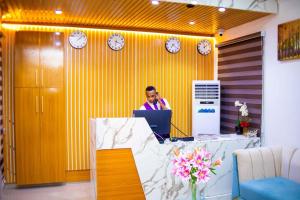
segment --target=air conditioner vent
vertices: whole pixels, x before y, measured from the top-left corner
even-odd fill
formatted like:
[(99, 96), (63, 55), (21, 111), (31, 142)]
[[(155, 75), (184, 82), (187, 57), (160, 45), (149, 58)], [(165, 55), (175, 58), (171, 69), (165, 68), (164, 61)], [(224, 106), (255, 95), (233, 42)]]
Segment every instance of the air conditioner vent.
[(219, 85), (215, 84), (195, 84), (195, 89), (194, 93), (195, 95), (195, 99), (219, 99)]

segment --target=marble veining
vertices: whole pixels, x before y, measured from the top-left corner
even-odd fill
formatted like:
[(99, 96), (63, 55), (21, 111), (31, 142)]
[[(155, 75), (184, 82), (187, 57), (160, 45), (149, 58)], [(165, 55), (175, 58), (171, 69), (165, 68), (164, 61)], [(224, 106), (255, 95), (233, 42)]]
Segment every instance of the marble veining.
[[(216, 159), (221, 157), (223, 161), (222, 167), (218, 169), (216, 176), (212, 176), (210, 180), (207, 184), (202, 184), (198, 185), (198, 191), (203, 190), (207, 198), (212, 199), (230, 199), (231, 190), (232, 166), (232, 152), (237, 149), (255, 147), (260, 145), (260, 138), (248, 138), (241, 136), (229, 136), (201, 141), (183, 142), (179, 141), (173, 143), (168, 141), (163, 144), (159, 144), (144, 118), (98, 118), (91, 120), (91, 133), (91, 142), (95, 142), (95, 145), (91, 145), (91, 160), (91, 166), (96, 166), (95, 151), (104, 149), (131, 148), (142, 185), (147, 200), (182, 200), (191, 198), (191, 190), (188, 182), (183, 182), (171, 174), (173, 154), (172, 150), (176, 147), (183, 151), (192, 151), (197, 147), (204, 147), (213, 154), (213, 158)], [(96, 177), (93, 173), (92, 180), (92, 185), (96, 188)], [(90, 191), (95, 193), (95, 188)]]

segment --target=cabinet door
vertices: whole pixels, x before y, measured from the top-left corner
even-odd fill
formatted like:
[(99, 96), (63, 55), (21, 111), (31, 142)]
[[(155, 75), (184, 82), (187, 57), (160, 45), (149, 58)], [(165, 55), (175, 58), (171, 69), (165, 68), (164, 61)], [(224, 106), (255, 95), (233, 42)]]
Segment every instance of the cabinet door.
[(41, 78), (41, 86), (50, 88), (55, 87), (53, 88), (63, 87), (63, 79), (64, 75), (63, 64), (63, 55), (64, 57), (63, 46), (64, 42), (63, 37), (63, 33), (58, 34), (56, 33), (50, 33), (46, 32), (39, 35), (41, 35), (40, 46)]
[(43, 182), (63, 182), (65, 175), (65, 156), (66, 152), (65, 148), (65, 126), (64, 97), (62, 88), (45, 88), (41, 89), (40, 88), (41, 112), (40, 118), (41, 124), (41, 175)]
[(15, 72), (14, 70), (15, 76), (15, 87), (39, 87), (39, 58), (39, 32), (16, 32), (15, 43)]
[(16, 182), (18, 185), (35, 184), (40, 182), (40, 143), (40, 139), (39, 106), (39, 89), (35, 88), (15, 88), (15, 114), (16, 154)]

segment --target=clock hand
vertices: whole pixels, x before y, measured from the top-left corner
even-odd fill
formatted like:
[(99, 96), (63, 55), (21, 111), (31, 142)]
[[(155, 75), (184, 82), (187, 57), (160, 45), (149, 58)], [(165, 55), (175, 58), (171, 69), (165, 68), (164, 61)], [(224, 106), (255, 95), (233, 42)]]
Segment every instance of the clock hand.
[(83, 36), (81, 36), (78, 38), (77, 39), (76, 41), (79, 41)]

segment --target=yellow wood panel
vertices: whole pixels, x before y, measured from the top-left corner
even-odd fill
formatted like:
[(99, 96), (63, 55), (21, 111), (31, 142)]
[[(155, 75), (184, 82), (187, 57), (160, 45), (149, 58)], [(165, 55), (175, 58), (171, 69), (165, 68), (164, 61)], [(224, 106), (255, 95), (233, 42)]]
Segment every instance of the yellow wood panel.
[[(18, 26), (19, 30), (54, 32), (59, 31), (64, 32), (64, 61), (65, 71), (64, 76), (66, 107), (66, 153), (67, 159), (66, 170), (89, 170), (89, 117), (131, 117), (133, 109), (137, 109), (145, 102), (145, 95), (144, 91), (146, 86), (152, 84), (156, 86), (161, 95), (169, 100), (173, 113), (172, 122), (185, 132), (190, 135), (191, 131), (191, 108), (192, 80), (209, 80), (214, 78), (214, 55), (203, 56), (198, 53), (196, 47), (198, 41), (205, 38), (201, 37), (137, 32), (90, 29), (81, 29), (88, 35), (88, 45), (82, 49), (73, 49), (68, 42), (68, 35), (76, 28), (68, 28), (37, 26)], [(5, 129), (7, 135), (5, 148), (9, 159), (5, 160), (6, 175), (13, 182), (15, 177), (8, 172), (14, 171), (14, 163), (13, 150), (9, 148), (9, 144), (13, 146), (13, 131), (9, 125), (9, 117), (4, 118), (7, 129)], [(11, 96), (11, 84), (8, 80), (12, 74), (13, 64), (11, 55), (5, 53), (4, 60), (4, 75), (6, 79), (4, 89), (5, 98), (6, 112), (8, 116), (11, 109), (8, 101)], [(125, 47), (120, 51), (113, 51), (107, 45), (107, 39), (114, 32), (120, 32), (125, 37)], [(170, 54), (165, 49), (165, 42), (167, 38), (173, 36), (178, 37), (181, 42), (181, 51), (176, 54)], [(5, 46), (3, 51), (11, 52), (15, 31), (4, 29), (5, 36), (4, 41)], [(181, 136), (181, 134), (172, 129), (172, 135)], [(214, 48), (214, 38), (206, 38), (212, 42)]]
[(125, 200), (141, 200), (145, 199), (144, 193), (142, 187), (136, 167), (134, 159), (132, 154), (131, 149), (116, 149), (112, 150), (98, 150), (96, 153), (96, 160), (97, 192), (97, 200), (118, 200), (120, 199)]
[(14, 53), (15, 33), (13, 32), (6, 35), (5, 40), (2, 40), (3, 54), (3, 61), (2, 59), (3, 65), (3, 115), (4, 139), (4, 173), (7, 183), (11, 183), (15, 182), (15, 175), (16, 171), (15, 166), (15, 150), (14, 152), (15, 145), (15, 141), (13, 125), (13, 108), (14, 102), (13, 98), (14, 94), (12, 89), (14, 84), (13, 81), (13, 73)]
[[(85, 26), (104, 27), (116, 29), (139, 30), (158, 32), (160, 31), (172, 33), (197, 34), (195, 35), (207, 34), (214, 35), (220, 27), (226, 30), (231, 28), (268, 15), (267, 13), (253, 12), (245, 10), (231, 9), (226, 9), (225, 13), (219, 12), (217, 7), (196, 5), (194, 8), (188, 9), (184, 3), (161, 2), (158, 6), (152, 5), (150, 0), (96, 0), (83, 1), (81, 0), (55, 0), (39, 2), (24, 0), (11, 0), (6, 2), (8, 8), (2, 18), (4, 23), (11, 22), (16, 23), (53, 24)], [(56, 15), (54, 10), (60, 8), (64, 13), (61, 15)], [(194, 21), (196, 25), (190, 25), (189, 21)]]
[(65, 156), (66, 158), (65, 151), (66, 148), (65, 143), (66, 134), (65, 136), (65, 116), (64, 112), (65, 108), (63, 88), (44, 88), (40, 90), (40, 130), (40, 141), (41, 145), (40, 154), (41, 158), (40, 179), (40, 183), (46, 183), (63, 182), (65, 179), (65, 161), (66, 163)]
[(32, 32), (22, 33), (16, 33), (15, 60), (15, 62), (20, 64), (15, 66), (15, 82), (14, 86), (17, 87), (39, 87), (39, 51), (39, 34), (38, 32), (34, 32), (30, 31)]
[(90, 181), (90, 170), (79, 170), (75, 171), (67, 171), (65, 172), (66, 182), (75, 182), (86, 181)]
[(18, 185), (31, 184), (39, 183), (41, 175), (40, 170), (41, 164), (40, 155), (41, 145), (40, 138), (39, 115), (40, 111), (39, 104), (39, 88), (15, 88), (15, 122), (16, 144), (16, 171), (17, 177), (16, 182)]
[(63, 49), (64, 43), (63, 36), (64, 38), (63, 33), (57, 32), (53, 32), (55, 33), (47, 33), (39, 34), (40, 38), (40, 49), (39, 47), (40, 53), (40, 86), (45, 87), (53, 87), (57, 88), (58, 87), (62, 88), (63, 86), (64, 71), (63, 70), (63, 57), (64, 53)]
[(63, 67), (64, 63), (63, 54), (64, 54), (63, 47), (64, 46), (63, 33), (56, 34), (58, 32), (50, 33), (40, 33), (40, 48), (41, 86), (42, 86), (40, 94), (41, 104), (41, 116), (40, 120), (41, 124), (41, 143), (43, 144), (41, 148), (41, 166), (42, 164), (41, 174), (42, 182), (63, 182), (65, 179), (66, 159), (66, 155), (60, 152), (65, 152), (66, 146), (65, 144), (66, 140), (66, 129), (65, 124), (66, 120), (65, 113), (65, 97), (63, 85), (64, 72)]

